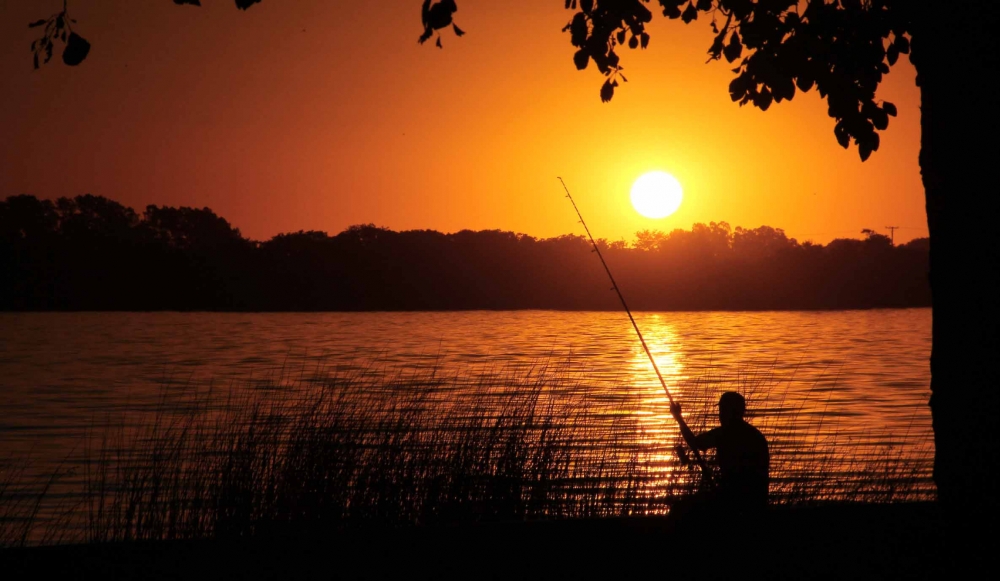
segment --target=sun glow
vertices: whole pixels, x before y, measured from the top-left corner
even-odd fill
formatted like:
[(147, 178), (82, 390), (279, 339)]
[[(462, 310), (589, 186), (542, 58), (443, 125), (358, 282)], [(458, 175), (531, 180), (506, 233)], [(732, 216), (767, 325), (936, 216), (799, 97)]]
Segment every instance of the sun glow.
[(678, 180), (668, 173), (660, 171), (653, 171), (642, 175), (633, 183), (630, 196), (633, 207), (642, 215), (648, 218), (658, 219), (666, 217), (676, 212), (682, 201), (682, 188)]

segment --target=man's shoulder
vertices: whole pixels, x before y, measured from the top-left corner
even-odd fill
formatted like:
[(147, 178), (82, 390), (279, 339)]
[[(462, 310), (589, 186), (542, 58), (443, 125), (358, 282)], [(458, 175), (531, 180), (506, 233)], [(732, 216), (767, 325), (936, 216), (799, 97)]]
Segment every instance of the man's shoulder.
[(709, 448), (715, 447), (719, 445), (720, 439), (724, 439), (725, 434), (721, 427), (716, 427), (700, 434), (696, 438), (700, 445)]
[(763, 442), (766, 444), (766, 438), (759, 429), (747, 422), (743, 422), (744, 428), (750, 436)]

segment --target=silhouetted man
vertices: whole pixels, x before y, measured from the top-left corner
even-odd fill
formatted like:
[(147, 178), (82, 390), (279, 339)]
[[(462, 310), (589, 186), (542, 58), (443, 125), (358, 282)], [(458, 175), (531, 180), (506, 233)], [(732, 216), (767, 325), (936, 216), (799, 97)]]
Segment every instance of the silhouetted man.
[(716, 448), (716, 458), (720, 471), (716, 489), (718, 501), (722, 510), (736, 512), (758, 512), (766, 508), (768, 497), (769, 475), (769, 454), (767, 441), (761, 432), (744, 420), (746, 406), (743, 396), (735, 392), (726, 392), (720, 398), (718, 406), (720, 426), (696, 437), (681, 419), (681, 409), (678, 403), (670, 407), (681, 428), (682, 434), (690, 447), (700, 450)]

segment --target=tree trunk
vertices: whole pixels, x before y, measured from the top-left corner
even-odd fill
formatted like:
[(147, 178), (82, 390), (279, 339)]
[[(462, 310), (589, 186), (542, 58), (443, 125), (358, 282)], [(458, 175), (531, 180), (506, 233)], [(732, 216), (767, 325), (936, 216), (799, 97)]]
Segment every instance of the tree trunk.
[(930, 277), (933, 311), (933, 345), (931, 359), (931, 407), (936, 447), (934, 473), (939, 499), (947, 512), (963, 521), (997, 516), (1000, 437), (997, 420), (1000, 408), (1000, 241), (994, 228), (1000, 218), (997, 167), (998, 108), (995, 90), (997, 66), (997, 1), (975, 0), (958, 4), (926, 2), (914, 16), (912, 56), (921, 93), (922, 137), (920, 159), (930, 236)]

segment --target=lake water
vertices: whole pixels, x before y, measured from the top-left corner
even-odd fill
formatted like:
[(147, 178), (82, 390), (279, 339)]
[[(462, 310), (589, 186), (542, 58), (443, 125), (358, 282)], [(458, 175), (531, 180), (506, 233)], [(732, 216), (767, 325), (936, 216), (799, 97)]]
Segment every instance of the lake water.
[[(32, 470), (43, 472), (78, 457), (85, 433), (111, 414), (142, 414), (167, 393), (193, 385), (249, 390), (265, 382), (280, 393), (282, 386), (334, 373), (376, 369), (384, 373), (421, 373), (433, 368), (438, 376), (475, 374), (500, 368), (514, 370), (547, 365), (594, 401), (610, 398), (643, 421), (644, 438), (665, 439), (677, 436), (663, 392), (624, 312), (462, 312), (225, 314), (211, 313), (62, 313), (0, 314), (0, 457), (32, 457)], [(823, 312), (646, 312), (635, 315), (671, 391), (688, 413), (710, 421), (714, 401), (723, 390), (747, 391), (751, 415), (772, 444), (772, 473), (778, 483), (806, 465), (799, 460), (835, 447), (837, 457), (859, 460), (878, 458), (905, 461), (907, 483), (919, 498), (931, 495), (932, 430), (928, 405), (931, 318), (930, 309)], [(468, 389), (444, 393), (443, 398), (476, 398), (473, 382)]]

